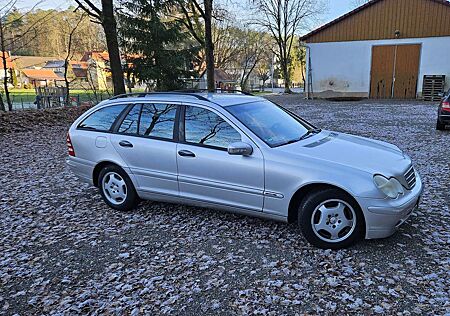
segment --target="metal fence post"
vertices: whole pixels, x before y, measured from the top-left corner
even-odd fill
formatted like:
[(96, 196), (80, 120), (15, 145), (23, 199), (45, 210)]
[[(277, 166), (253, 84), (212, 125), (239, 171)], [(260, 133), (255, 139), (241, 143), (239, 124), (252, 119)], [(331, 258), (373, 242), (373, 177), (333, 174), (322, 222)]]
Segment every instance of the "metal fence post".
[(22, 110), (24, 110), (24, 106), (23, 99), (21, 96), (21, 102)]

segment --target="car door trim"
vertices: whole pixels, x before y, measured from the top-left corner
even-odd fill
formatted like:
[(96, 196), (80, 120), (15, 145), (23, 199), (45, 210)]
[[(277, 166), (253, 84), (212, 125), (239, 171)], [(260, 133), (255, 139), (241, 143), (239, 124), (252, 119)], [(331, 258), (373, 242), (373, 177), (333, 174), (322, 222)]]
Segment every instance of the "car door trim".
[(133, 168), (132, 170), (133, 174), (137, 175), (138, 176), (144, 176), (149, 177), (166, 180), (170, 180), (177, 181), (177, 174), (158, 171), (149, 169), (137, 168)]
[(256, 189), (251, 187), (242, 186), (234, 184), (207, 180), (207, 182), (200, 179), (186, 176), (178, 176), (178, 180), (180, 183), (207, 186), (219, 189), (223, 189), (236, 192), (257, 195), (262, 196), (264, 191), (260, 189)]

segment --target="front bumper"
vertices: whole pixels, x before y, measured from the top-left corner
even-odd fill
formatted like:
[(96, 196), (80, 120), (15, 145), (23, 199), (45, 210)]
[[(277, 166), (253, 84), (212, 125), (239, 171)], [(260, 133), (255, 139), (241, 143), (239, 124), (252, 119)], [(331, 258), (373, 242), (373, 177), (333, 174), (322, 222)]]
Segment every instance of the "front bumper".
[(401, 226), (418, 207), (423, 190), (423, 185), (419, 175), (416, 173), (416, 184), (413, 189), (397, 199), (375, 199), (363, 198), (358, 201), (362, 207), (365, 218), (366, 226), (366, 239), (373, 239), (389, 237)]

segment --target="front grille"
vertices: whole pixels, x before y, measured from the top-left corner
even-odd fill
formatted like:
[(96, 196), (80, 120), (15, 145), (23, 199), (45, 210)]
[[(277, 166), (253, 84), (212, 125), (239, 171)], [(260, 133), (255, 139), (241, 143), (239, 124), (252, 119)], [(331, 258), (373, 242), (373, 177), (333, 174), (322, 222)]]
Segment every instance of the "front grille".
[(416, 176), (415, 171), (413, 167), (414, 166), (410, 166), (407, 170), (404, 175), (405, 180), (408, 186), (408, 189), (412, 189), (415, 186), (416, 182)]

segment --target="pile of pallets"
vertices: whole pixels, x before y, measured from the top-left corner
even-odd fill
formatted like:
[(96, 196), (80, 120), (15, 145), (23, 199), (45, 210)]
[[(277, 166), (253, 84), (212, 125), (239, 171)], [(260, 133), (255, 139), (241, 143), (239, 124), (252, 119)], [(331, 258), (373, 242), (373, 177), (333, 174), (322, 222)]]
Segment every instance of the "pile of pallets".
[(422, 98), (426, 101), (440, 101), (443, 91), (444, 93), (445, 79), (445, 75), (424, 75), (423, 81)]

